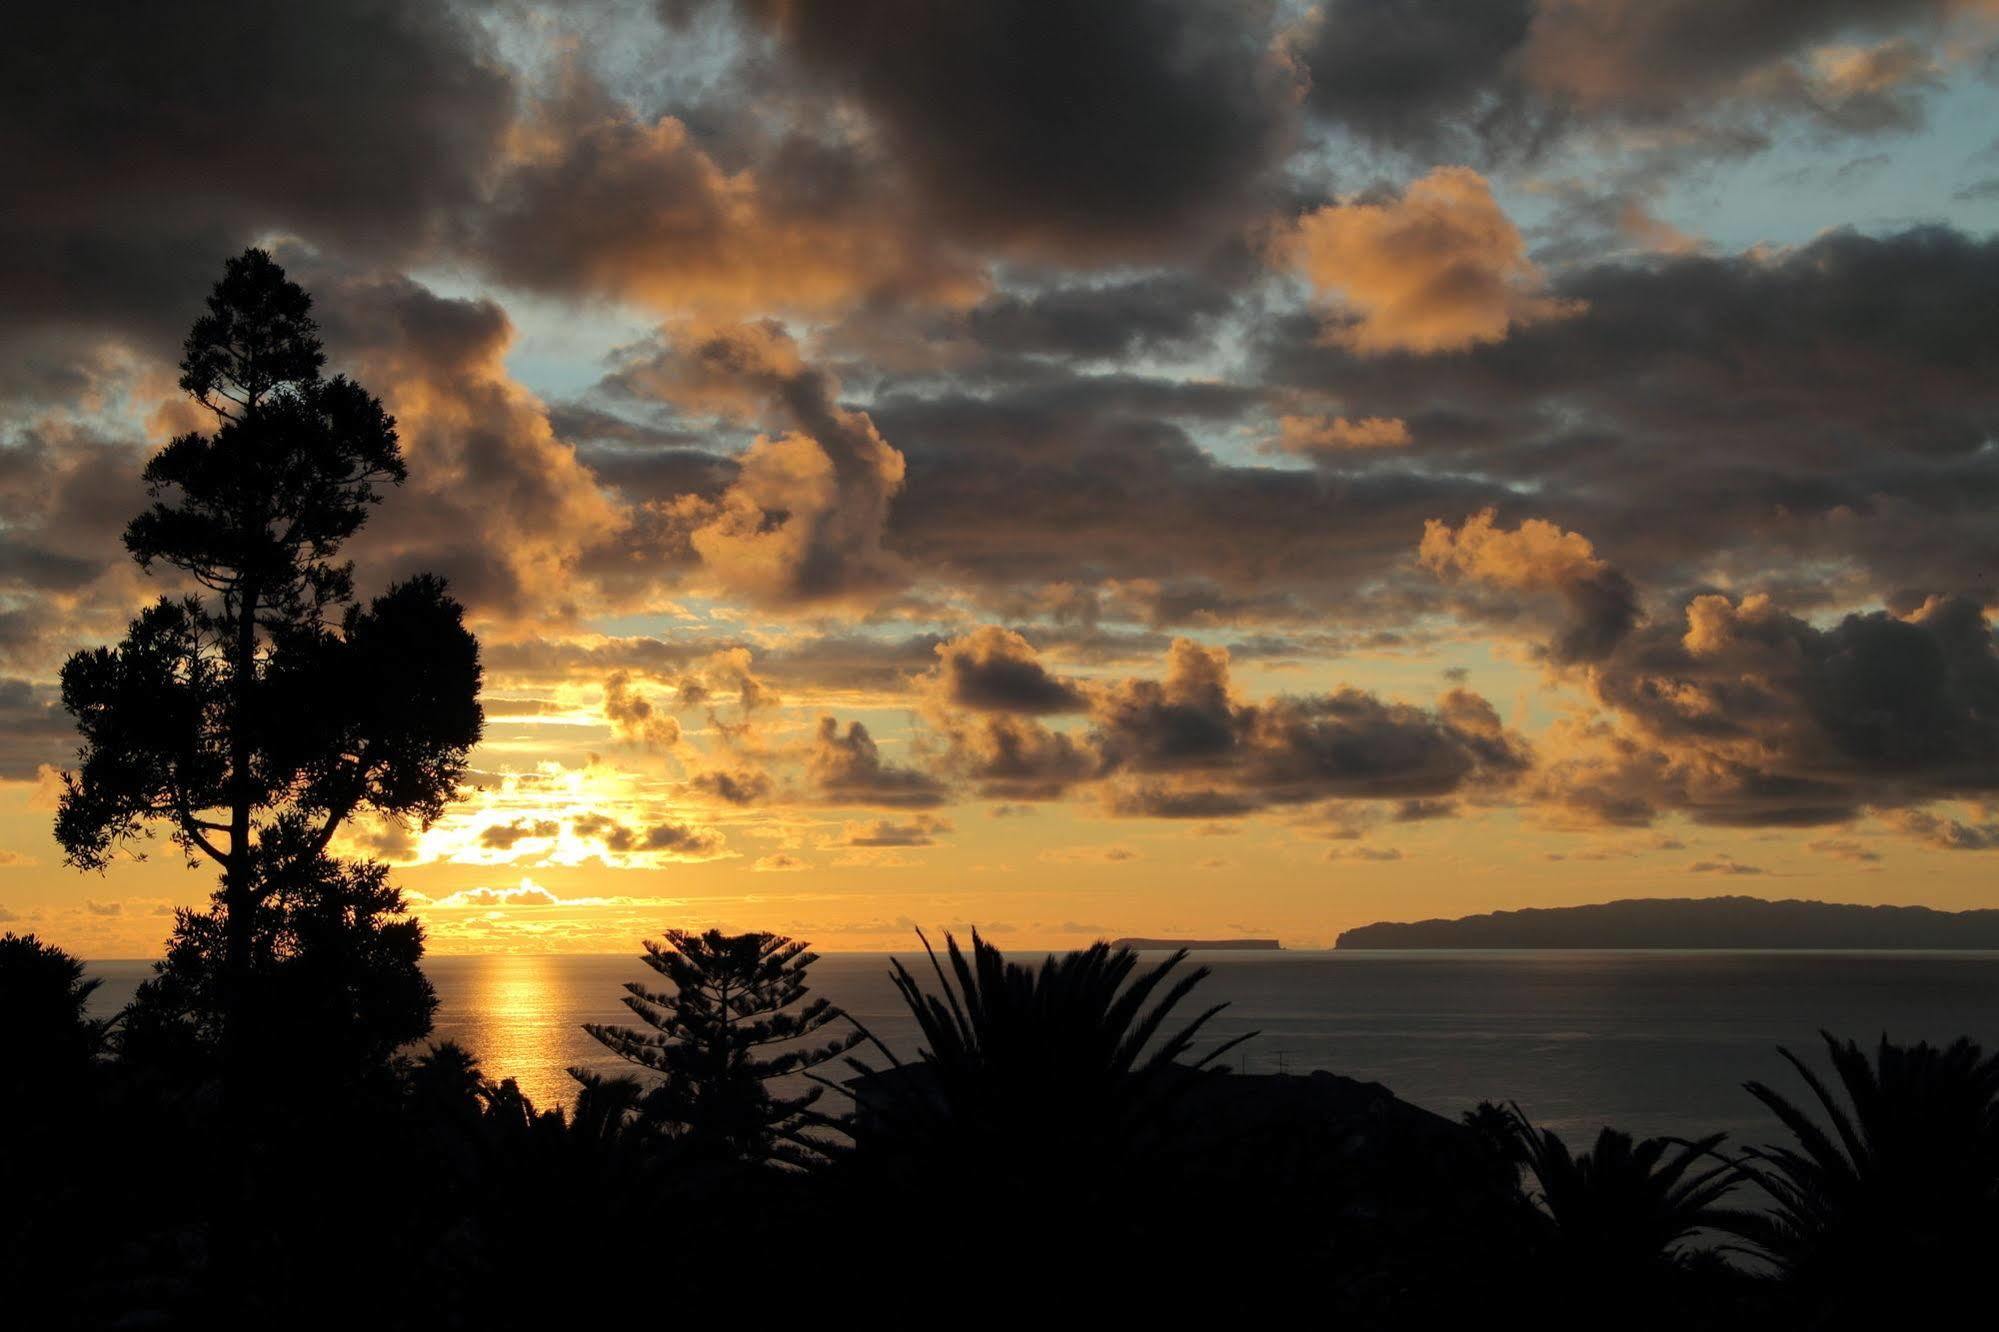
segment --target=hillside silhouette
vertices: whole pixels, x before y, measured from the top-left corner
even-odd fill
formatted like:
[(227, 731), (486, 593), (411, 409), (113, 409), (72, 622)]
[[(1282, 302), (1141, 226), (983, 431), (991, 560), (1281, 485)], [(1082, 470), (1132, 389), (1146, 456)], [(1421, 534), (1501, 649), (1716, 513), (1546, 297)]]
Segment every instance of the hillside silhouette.
[(1628, 899), (1577, 907), (1505, 910), (1453, 919), (1376, 923), (1341, 932), (1335, 946), (1340, 949), (1624, 948), (1697, 949), (1999, 949), (1999, 910), (1942, 911), (1920, 906), (1864, 906), (1805, 900), (1765, 900), (1741, 895), (1699, 899)]

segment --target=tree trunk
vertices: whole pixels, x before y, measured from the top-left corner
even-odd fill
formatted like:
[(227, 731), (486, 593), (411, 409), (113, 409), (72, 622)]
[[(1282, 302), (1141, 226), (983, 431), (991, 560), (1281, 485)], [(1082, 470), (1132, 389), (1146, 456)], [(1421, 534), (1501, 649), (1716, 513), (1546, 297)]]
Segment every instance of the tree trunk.
[(250, 720), (255, 680), (256, 588), (246, 580), (240, 590), (231, 654), (233, 692), (230, 743), (230, 843), (223, 879), (225, 954), (221, 978), (221, 1028), (220, 1143), (222, 1193), (211, 1233), (211, 1271), (225, 1308), (243, 1300), (250, 1263), (251, 1228), (249, 1222), (255, 1188), (251, 1059), (252, 1047), (246, 1033), (256, 900), (251, 822), (254, 788), (251, 777), (252, 731)]
[(247, 582), (241, 587), (232, 656), (233, 713), (231, 727), (230, 849), (224, 876), (225, 944), (223, 1027), (225, 1104), (238, 1101), (243, 1088), (242, 1073), (244, 1007), (247, 1002), (246, 981), (250, 968), (255, 906), (251, 822), (254, 794), (250, 771), (252, 744), (251, 712), (255, 680), (256, 588)]

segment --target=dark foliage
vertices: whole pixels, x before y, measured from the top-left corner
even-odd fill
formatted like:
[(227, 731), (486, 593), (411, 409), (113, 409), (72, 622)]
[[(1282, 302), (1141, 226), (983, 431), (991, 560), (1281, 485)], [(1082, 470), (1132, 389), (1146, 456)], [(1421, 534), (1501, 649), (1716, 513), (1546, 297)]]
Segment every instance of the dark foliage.
[[(250, 969), (242, 981), (247, 1001), (242, 1036), (257, 1054), (256, 1100), (281, 1102), (309, 1096), (320, 1108), (342, 1103), (393, 1074), (397, 1051), (429, 1033), (437, 999), (419, 964), (423, 951), (423, 926), (404, 914), (404, 901), (380, 863), (338, 861), (323, 856), (306, 865), (287, 859), (278, 868), (284, 879), (259, 895), (254, 910)], [(223, 1035), (224, 925), (219, 901), (204, 912), (179, 910), (167, 953), (125, 1011), (118, 1043), (123, 1060), (164, 1080), (197, 1081), (219, 1073)]]
[(873, 1043), (892, 1063), (893, 1073), (853, 1061), (865, 1084), (863, 1107), (891, 1137), (916, 1138), (991, 1162), (1054, 1170), (1081, 1161), (1103, 1162), (1151, 1140), (1171, 1102), (1220, 1057), (1250, 1036), (1239, 1036), (1188, 1062), (1199, 1033), (1226, 1005), (1211, 1006), (1176, 1028), (1167, 1027), (1175, 1010), (1210, 973), (1199, 967), (1166, 984), (1186, 956), (1184, 949), (1137, 975), (1138, 953), (1104, 944), (1046, 959), (1038, 969), (1011, 962), (974, 932), (970, 959), (947, 934), (948, 973), (925, 938), (924, 946), (940, 990), (930, 994), (899, 960), (892, 962), (895, 985), (919, 1025), (924, 1043), (918, 1065), (907, 1066), (877, 1040)]
[(8, 932), (0, 936), (0, 1023), (4, 1023), (7, 1057), (0, 1061), (0, 1101), (15, 1107), (51, 1080), (66, 1080), (82, 1074), (103, 1051), (111, 1022), (89, 1015), (89, 999), (101, 982), (85, 977), (83, 963), (54, 945), (43, 943), (33, 934), (21, 936)]
[(1999, 1243), (1999, 1057), (1962, 1038), (1946, 1046), (1893, 1044), (1883, 1035), (1871, 1059), (1857, 1043), (1822, 1033), (1838, 1090), (1796, 1053), (1780, 1051), (1812, 1093), (1810, 1109), (1757, 1081), (1746, 1088), (1780, 1119), (1794, 1143), (1749, 1150), (1736, 1164), (1769, 1197), (1769, 1210), (1736, 1216), (1727, 1227), (1778, 1268), (1794, 1301), (1793, 1315), (1805, 1326), (1855, 1326), (1891, 1314), (1931, 1313), (1976, 1299), (1983, 1291), (1984, 1264)]
[[(1348, 1328), (1387, 1329), (1523, 1321), (1550, 1328), (1706, 1329), (1875, 1326), (1890, 1314), (1929, 1315), (1976, 1283), (1994, 1234), (1993, 1061), (1972, 1045), (1860, 1048), (1832, 1041), (1837, 1091), (1796, 1058), (1825, 1123), (1765, 1087), (1753, 1088), (1798, 1139), (1725, 1162), (1718, 1141), (1639, 1140), (1607, 1128), (1585, 1152), (1491, 1104), (1454, 1123), (1398, 1102), (1383, 1089), (1329, 1076), (1225, 1074), (1194, 1051), (1212, 1009), (1177, 1013), (1200, 976), (1099, 948), (1020, 967), (982, 945), (934, 958), (935, 991), (902, 967), (894, 974), (924, 1025), (920, 1057), (863, 1075), (853, 1147), (800, 1159), (806, 1169), (750, 1169), (689, 1148), (692, 1124), (733, 1125), (770, 1146), (801, 1097), (772, 1095), (745, 1121), (740, 1092), (703, 1102), (695, 1050), (735, 1067), (798, 1074), (829, 1047), (792, 1062), (730, 1034), (739, 1026), (808, 1038), (837, 1016), (804, 992), (804, 946), (766, 936), (673, 936), (654, 946), (675, 994), (634, 996), (662, 1021), (630, 1034), (658, 1077), (588, 1080), (571, 1106), (540, 1107), (449, 1043), (412, 1057), (396, 1048), (427, 1026), (430, 998), (413, 966), (419, 941), (378, 868), (326, 862), (263, 897), (253, 953), (269, 1048), (253, 1125), (256, 1223), (240, 1266), (219, 1263), (212, 1208), (229, 1186), (210, 1169), (223, 1127), (210, 1088), (218, 1038), (212, 1000), (219, 935), (213, 914), (184, 916), (169, 958), (115, 1027), (85, 1009), (91, 986), (76, 961), (31, 939), (0, 938), (0, 998), (17, 1048), (40, 1052), (37, 1081), (8, 1102), (9, 1141), (41, 1147), (0, 1156), (0, 1277), (23, 1326), (525, 1328), (585, 1305), (607, 1319), (653, 1312), (664, 1289), (681, 1317), (723, 1317), (759, 1288), (819, 1291), (892, 1253), (892, 1299), (928, 1304), (987, 1274), (1048, 1284), (1076, 1272), (1132, 1318), (1236, 1321), (1294, 1315), (1301, 1284), (1315, 1313)], [(1744, 1267), (1708, 1241), (1717, 1228), (1754, 1241), (1764, 1266)], [(1723, 1206), (1744, 1179), (1761, 1183), (1775, 1206), (1762, 1215)]]
[(677, 1140), (688, 1152), (711, 1161), (806, 1160), (818, 1147), (804, 1132), (815, 1119), (812, 1108), (824, 1089), (809, 1086), (796, 1095), (775, 1095), (771, 1084), (801, 1075), (854, 1047), (858, 1034), (817, 1045), (804, 1044), (839, 1018), (825, 998), (808, 999), (807, 972), (815, 957), (805, 944), (766, 932), (730, 935), (672, 930), (662, 942), (646, 941), (646, 964), (672, 984), (672, 990), (656, 990), (629, 982), (625, 1003), (648, 1029), (586, 1023), (586, 1030), (617, 1055), (657, 1075), (648, 1088), (624, 1090), (576, 1070), (587, 1092), (625, 1097), (639, 1126)]
[(1683, 1261), (1682, 1246), (1704, 1228), (1713, 1227), (1733, 1215), (1717, 1206), (1737, 1182), (1731, 1166), (1713, 1161), (1720, 1134), (1682, 1145), (1659, 1137), (1636, 1142), (1630, 1135), (1605, 1126), (1590, 1150), (1575, 1155), (1552, 1129), (1536, 1128), (1515, 1105), (1512, 1116), (1525, 1161), (1539, 1188), (1537, 1197), (1549, 1222), (1548, 1241), (1564, 1266), (1614, 1282), (1635, 1277), (1647, 1269)]

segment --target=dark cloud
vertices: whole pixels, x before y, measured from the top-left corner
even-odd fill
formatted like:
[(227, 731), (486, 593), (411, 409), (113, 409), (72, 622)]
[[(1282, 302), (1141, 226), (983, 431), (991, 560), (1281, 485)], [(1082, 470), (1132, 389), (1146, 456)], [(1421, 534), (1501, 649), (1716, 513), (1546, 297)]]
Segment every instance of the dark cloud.
[(946, 720), (941, 724), (951, 743), (946, 765), (953, 774), (967, 781), (981, 798), (1020, 802), (1058, 799), (1079, 784), (1100, 776), (1102, 761), (1086, 739), (1044, 725), (1028, 717), (1002, 713)]
[(695, 774), (689, 780), (690, 786), (724, 803), (739, 806), (749, 806), (762, 803), (771, 798), (775, 783), (769, 774), (759, 769), (740, 767), (711, 770)]
[(34, 781), (41, 766), (65, 767), (73, 760), (78, 744), (74, 723), (61, 707), (56, 691), (21, 679), (0, 679), (0, 780)]
[(708, 860), (724, 854), (724, 841), (715, 830), (668, 822), (633, 828), (610, 816), (584, 815), (571, 820), (571, 829), (578, 837), (600, 843), (607, 851), (620, 856), (650, 854), (676, 860)]
[(999, 292), (963, 315), (965, 330), (981, 349), (994, 356), (1034, 355), (1122, 361), (1136, 355), (1184, 349), (1235, 307), (1235, 284), (1205, 272), (1176, 270), (1123, 281), (1056, 286), (1025, 292)]
[(1913, 129), (1922, 123), (1925, 99), (1937, 82), (1931, 51), (1941, 27), (1964, 7), (1951, 0), (1795, 0), (1749, 8), (1724, 0), (1327, 0), (1293, 36), (1293, 46), (1312, 77), (1309, 104), (1318, 115), (1369, 142), (1445, 161), (1532, 155), (1571, 131), (1620, 126), (1671, 127), (1676, 144), (1661, 156), (1705, 155), (1765, 146), (1777, 123), (1794, 119), (1825, 133), (1862, 135)]
[(1156, 252), (1219, 234), (1245, 218), (1287, 142), (1293, 75), (1273, 53), (1273, 7), (1250, 0), (1107, 0), (1085, 5), (1050, 5), (1031, 0), (939, 5), (913, 0), (857, 0), (833, 6), (778, 0), (745, 0), (745, 8), (776, 34), (792, 61), (828, 91), (857, 101), (932, 216), (957, 235), (1043, 257), (1104, 259)]
[(1532, 761), (1524, 742), (1506, 730), (1488, 702), (1464, 690), (1452, 690), (1434, 710), (1393, 703), (1356, 689), (1245, 702), (1231, 688), (1228, 652), (1181, 639), (1172, 643), (1162, 678), (1136, 677), (1084, 686), (1089, 708), (1088, 732), (1080, 737), (1005, 713), (943, 721), (951, 742), (950, 765), (988, 799), (1035, 800), (1055, 798), (1084, 783), (1107, 782), (1102, 796), (1113, 813), (1164, 818), (1229, 818), (1269, 806), (1341, 799), (1433, 799), (1479, 786), (1497, 788), (1518, 779)]
[[(1414, 442), (1366, 473), (1386, 478), (1407, 467), (1434, 477), (1488, 478), (1503, 521), (1541, 517), (1595, 540), (1604, 559), (1643, 586), (1689, 585), (1719, 566), (1753, 585), (1820, 559), (1831, 572), (1861, 571), (1861, 592), (1883, 597), (1901, 588), (1968, 593), (1987, 586), (1999, 558), (1999, 533), (1986, 518), (1999, 493), (1999, 457), (1986, 446), (1999, 430), (1999, 242), (1929, 227), (1881, 237), (1836, 231), (1793, 250), (1588, 266), (1561, 279), (1555, 293), (1587, 307), (1574, 317), (1516, 330), (1502, 342), (1448, 355), (1357, 357), (1321, 343), (1310, 321), (1274, 326), (1268, 368), (1273, 384), (1338, 397), (1351, 415), (1406, 419)], [(1822, 577), (1800, 579), (1800, 592), (1823, 597), (1842, 589)], [(1623, 590), (1575, 587), (1614, 612)], [(1428, 514), (1454, 521), (1482, 506)]]
[(0, 157), (9, 163), (0, 216), (0, 284), (7, 292), (5, 323), (112, 330), (173, 349), (222, 256), (272, 232), (288, 232), (382, 257), (405, 256), (447, 238), (464, 209), (476, 202), (512, 117), (514, 87), (473, 24), (455, 8), (356, 0), (280, 7), (247, 0), (201, 0), (176, 7), (41, 5), (13, 14), (0, 60)]
[(1298, 52), (1311, 74), (1310, 108), (1361, 137), (1396, 148), (1428, 153), (1530, 129), (1521, 122), (1532, 108), (1514, 69), (1518, 53), (1526, 40), (1535, 9), (1534, 0), (1331, 0), (1309, 22), (1298, 38)]
[(553, 839), (561, 832), (561, 823), (551, 820), (516, 819), (504, 824), (489, 825), (480, 832), (478, 842), (481, 847), (506, 851), (511, 850), (522, 841), (534, 839)]
[[(1850, 615), (1826, 629), (1786, 612), (1766, 597), (1705, 594), (1688, 603), (1681, 620), (1648, 624), (1587, 672), (1588, 687), (1615, 724), (1578, 736), (1540, 776), (1544, 798), (1596, 821), (1639, 825), (1668, 810), (1724, 826), (1811, 826), (1851, 821), (1868, 809), (1914, 810), (1937, 800), (1988, 797), (1999, 788), (1999, 645), (1978, 604), (1963, 598), (1935, 598), (1905, 617), (1883, 612)], [(1918, 812), (1911, 832), (1931, 832), (1944, 825)]]
[(1033, 587), (1062, 582), (1086, 589), (1105, 580), (1145, 580), (1167, 593), (1207, 591), (1177, 605), (1161, 602), (1163, 620), (1251, 594), (1265, 600), (1296, 592), (1307, 606), (1325, 606), (1335, 597), (1351, 614), (1355, 587), (1404, 557), (1427, 517), (1475, 508), (1491, 494), (1488, 484), (1409, 471), (1335, 474), (1225, 463), (1201, 446), (1196, 433), (1221, 432), (1253, 415), (1265, 394), (1244, 384), (1171, 384), (1129, 376), (1077, 377), (1052, 368), (1037, 380), (985, 395), (961, 389), (883, 397), (870, 410), (908, 457), (907, 502), (896, 506), (888, 540), (911, 562), (986, 587)]
[(1082, 691), (1074, 684), (1050, 674), (1032, 647), (1021, 634), (991, 624), (939, 646), (938, 685), (945, 702), (977, 711), (1041, 714), (1081, 711), (1086, 705)]
[(22, 671), (51, 671), (69, 649), (79, 630), (110, 633), (122, 626), (129, 586), (139, 581), (119, 539), (126, 524), (145, 504), (142, 445), (53, 419), (32, 423), (9, 433), (0, 445), (0, 661)]
[(897, 808), (929, 808), (945, 803), (946, 789), (942, 782), (922, 770), (894, 765), (883, 760), (869, 731), (860, 721), (850, 722), (843, 733), (835, 717), (827, 716), (820, 718), (817, 735), (806, 756), (806, 770), (821, 800), (829, 804)]
[(1957, 851), (1980, 851), (1999, 850), (1999, 819), (1987, 819), (1981, 822), (1972, 823), (1922, 810), (1904, 810), (1891, 813), (1890, 822), (1896, 829), (1936, 848)]

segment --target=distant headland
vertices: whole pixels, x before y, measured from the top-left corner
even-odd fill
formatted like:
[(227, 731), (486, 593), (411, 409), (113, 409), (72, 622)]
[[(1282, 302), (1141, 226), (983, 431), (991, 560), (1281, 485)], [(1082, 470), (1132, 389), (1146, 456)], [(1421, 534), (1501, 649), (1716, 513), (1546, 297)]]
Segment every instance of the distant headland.
[(1999, 949), (1999, 910), (1942, 911), (1920, 906), (1870, 906), (1731, 896), (1699, 899), (1629, 899), (1575, 907), (1525, 909), (1406, 923), (1376, 923), (1346, 931), (1337, 938), (1337, 949), (1625, 948), (1698, 949)]
[(1184, 949), (1190, 951), (1238, 950), (1279, 951), (1281, 946), (1277, 939), (1261, 938), (1217, 939), (1182, 939), (1135, 937), (1123, 937), (1112, 941), (1113, 948), (1127, 948), (1139, 951)]

